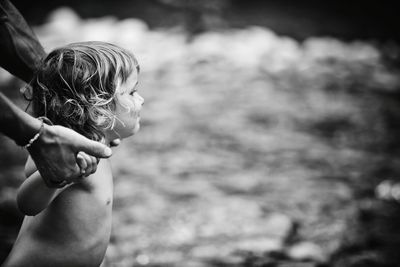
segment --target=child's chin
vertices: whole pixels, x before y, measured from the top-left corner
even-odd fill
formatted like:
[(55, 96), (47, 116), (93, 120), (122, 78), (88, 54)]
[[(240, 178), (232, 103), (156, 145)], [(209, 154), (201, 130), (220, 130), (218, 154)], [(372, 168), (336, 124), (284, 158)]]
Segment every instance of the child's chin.
[(135, 126), (134, 130), (133, 128), (132, 131), (129, 132), (124, 135), (123, 138), (126, 138), (134, 135), (140, 130), (140, 126)]
[(133, 130), (133, 134), (136, 134), (140, 129), (140, 123), (137, 123), (134, 128)]

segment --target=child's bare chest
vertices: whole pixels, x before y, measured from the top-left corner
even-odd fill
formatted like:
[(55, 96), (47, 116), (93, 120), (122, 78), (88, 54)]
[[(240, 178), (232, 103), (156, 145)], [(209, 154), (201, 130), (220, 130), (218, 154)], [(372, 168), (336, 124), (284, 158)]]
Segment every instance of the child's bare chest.
[(111, 232), (112, 212), (112, 197), (113, 187), (111, 170), (109, 166), (105, 164), (99, 165), (97, 172), (82, 183), (74, 184), (63, 190), (44, 211), (34, 217), (28, 217), (25, 221), (17, 243), (23, 247), (35, 247), (30, 253), (34, 254), (44, 250), (49, 252), (47, 262), (57, 261), (65, 255), (79, 255), (78, 258), (71, 257), (68, 259), (64, 259), (74, 266), (81, 266), (80, 263), (101, 261), (104, 256), (109, 240)]

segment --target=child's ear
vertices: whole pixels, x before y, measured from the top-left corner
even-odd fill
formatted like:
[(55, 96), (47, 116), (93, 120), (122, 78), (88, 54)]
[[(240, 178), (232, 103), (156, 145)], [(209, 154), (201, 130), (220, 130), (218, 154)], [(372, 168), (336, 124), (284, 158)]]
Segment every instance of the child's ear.
[(24, 171), (25, 173), (26, 178), (33, 174), (36, 170), (37, 172), (37, 168), (34, 162), (30, 156), (28, 156), (28, 158), (26, 162)]

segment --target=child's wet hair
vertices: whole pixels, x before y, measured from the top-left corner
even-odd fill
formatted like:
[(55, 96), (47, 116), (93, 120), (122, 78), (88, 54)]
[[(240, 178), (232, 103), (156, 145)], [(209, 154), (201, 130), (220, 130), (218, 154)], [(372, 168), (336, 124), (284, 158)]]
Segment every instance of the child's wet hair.
[(80, 43), (74, 43), (54, 50), (46, 57), (31, 83), (33, 108), (34, 115), (47, 117), (55, 124), (66, 126), (94, 140), (101, 140), (104, 136), (104, 130), (113, 128), (115, 121), (114, 111), (116, 102), (116, 88), (119, 83), (125, 82), (133, 71), (139, 71), (139, 66), (135, 57), (127, 50), (109, 43), (101, 42), (84, 42)]

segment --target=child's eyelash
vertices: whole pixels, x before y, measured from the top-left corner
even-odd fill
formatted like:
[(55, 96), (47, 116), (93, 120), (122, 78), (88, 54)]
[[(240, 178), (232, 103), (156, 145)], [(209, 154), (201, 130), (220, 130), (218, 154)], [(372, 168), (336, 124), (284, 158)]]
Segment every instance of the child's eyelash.
[(135, 92), (136, 94), (137, 90), (134, 90), (130, 92), (130, 95), (134, 95)]

